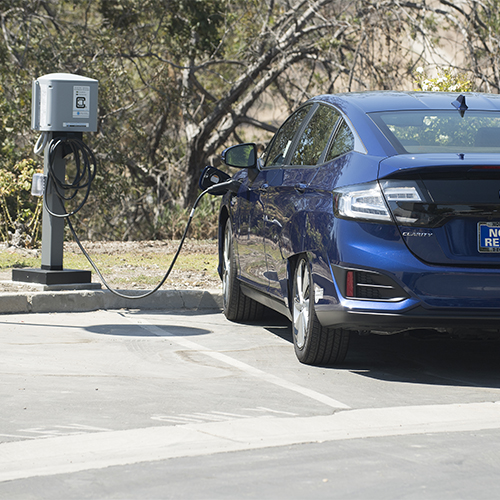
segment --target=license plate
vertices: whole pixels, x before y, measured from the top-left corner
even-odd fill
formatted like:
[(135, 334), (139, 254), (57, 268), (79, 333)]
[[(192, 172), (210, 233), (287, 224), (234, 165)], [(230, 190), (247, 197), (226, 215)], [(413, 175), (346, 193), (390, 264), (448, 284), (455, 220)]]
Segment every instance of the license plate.
[(478, 249), (480, 253), (500, 252), (500, 222), (488, 222), (484, 223), (478, 223)]

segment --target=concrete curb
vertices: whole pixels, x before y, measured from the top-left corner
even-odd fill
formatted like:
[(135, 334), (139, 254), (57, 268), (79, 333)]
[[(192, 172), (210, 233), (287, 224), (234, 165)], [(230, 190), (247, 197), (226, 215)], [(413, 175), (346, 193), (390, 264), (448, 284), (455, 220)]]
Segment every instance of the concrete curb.
[[(127, 299), (119, 297), (107, 290), (83, 290), (73, 291), (52, 291), (5, 293), (0, 293), (0, 314), (26, 313), (71, 312), (79, 312), (103, 309), (120, 309), (125, 308), (134, 309), (167, 310), (171, 311), (180, 310), (222, 310), (222, 294), (217, 290), (160, 290), (150, 296), (143, 299)], [(143, 291), (127, 290), (122, 293), (129, 295), (142, 295)]]

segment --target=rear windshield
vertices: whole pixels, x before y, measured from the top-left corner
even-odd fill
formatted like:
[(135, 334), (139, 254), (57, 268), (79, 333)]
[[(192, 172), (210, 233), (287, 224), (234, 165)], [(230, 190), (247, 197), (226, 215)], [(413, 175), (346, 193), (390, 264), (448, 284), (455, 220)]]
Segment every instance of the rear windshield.
[(462, 118), (460, 111), (437, 111), (428, 110), (424, 111), (398, 111), (371, 113), (370, 116), (391, 143), (400, 154), (408, 153), (412, 154), (427, 153), (500, 153), (500, 112), (472, 111), (467, 110)]

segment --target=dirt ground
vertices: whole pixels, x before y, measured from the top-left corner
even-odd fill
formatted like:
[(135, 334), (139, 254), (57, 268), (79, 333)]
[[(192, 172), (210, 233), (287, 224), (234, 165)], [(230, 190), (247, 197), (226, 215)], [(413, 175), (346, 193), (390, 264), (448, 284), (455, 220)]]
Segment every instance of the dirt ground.
[[(124, 260), (123, 265), (115, 266), (103, 273), (106, 280), (112, 288), (125, 289), (152, 289), (162, 278), (167, 270), (170, 263), (170, 258), (166, 258), (164, 267), (156, 266), (140, 267), (140, 265), (130, 265)], [(97, 259), (102, 254), (135, 254), (140, 262), (141, 255), (152, 254), (174, 254), (178, 247), (179, 241), (158, 241), (138, 242), (128, 241), (126, 242), (84, 242), (84, 247), (89, 254)], [(208, 265), (205, 269), (197, 271), (180, 269), (178, 265), (174, 267), (162, 289), (204, 289), (209, 290), (220, 289), (221, 283), (219, 278), (214, 271), (213, 265)], [(210, 241), (185, 240), (180, 256), (197, 253), (217, 255), (217, 241)], [(0, 270), (0, 292), (12, 292), (31, 291), (38, 288), (28, 283), (12, 282), (12, 269)], [(72, 253), (81, 254), (80, 248), (73, 242), (64, 242), (64, 254), (65, 258)], [(9, 246), (8, 250), (18, 253), (22, 256), (35, 256), (39, 255), (40, 250), (33, 250), (15, 249)], [(92, 270), (92, 282), (101, 282), (96, 273)], [(144, 276), (148, 276), (153, 285), (141, 283)]]

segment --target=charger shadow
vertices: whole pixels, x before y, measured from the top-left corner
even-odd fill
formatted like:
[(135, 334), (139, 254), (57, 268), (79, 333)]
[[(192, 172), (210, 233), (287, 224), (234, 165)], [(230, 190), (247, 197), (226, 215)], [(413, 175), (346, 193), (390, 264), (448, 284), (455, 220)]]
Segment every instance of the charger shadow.
[[(103, 335), (127, 337), (159, 337), (178, 336), (187, 337), (205, 335), (213, 333), (209, 330), (201, 328), (170, 325), (167, 326), (158, 324), (154, 325), (148, 324), (145, 328), (138, 325), (108, 324), (94, 325), (83, 328), (87, 331), (94, 334)], [(157, 330), (158, 333), (153, 333), (153, 329)], [(146, 327), (154, 327), (149, 329)]]

